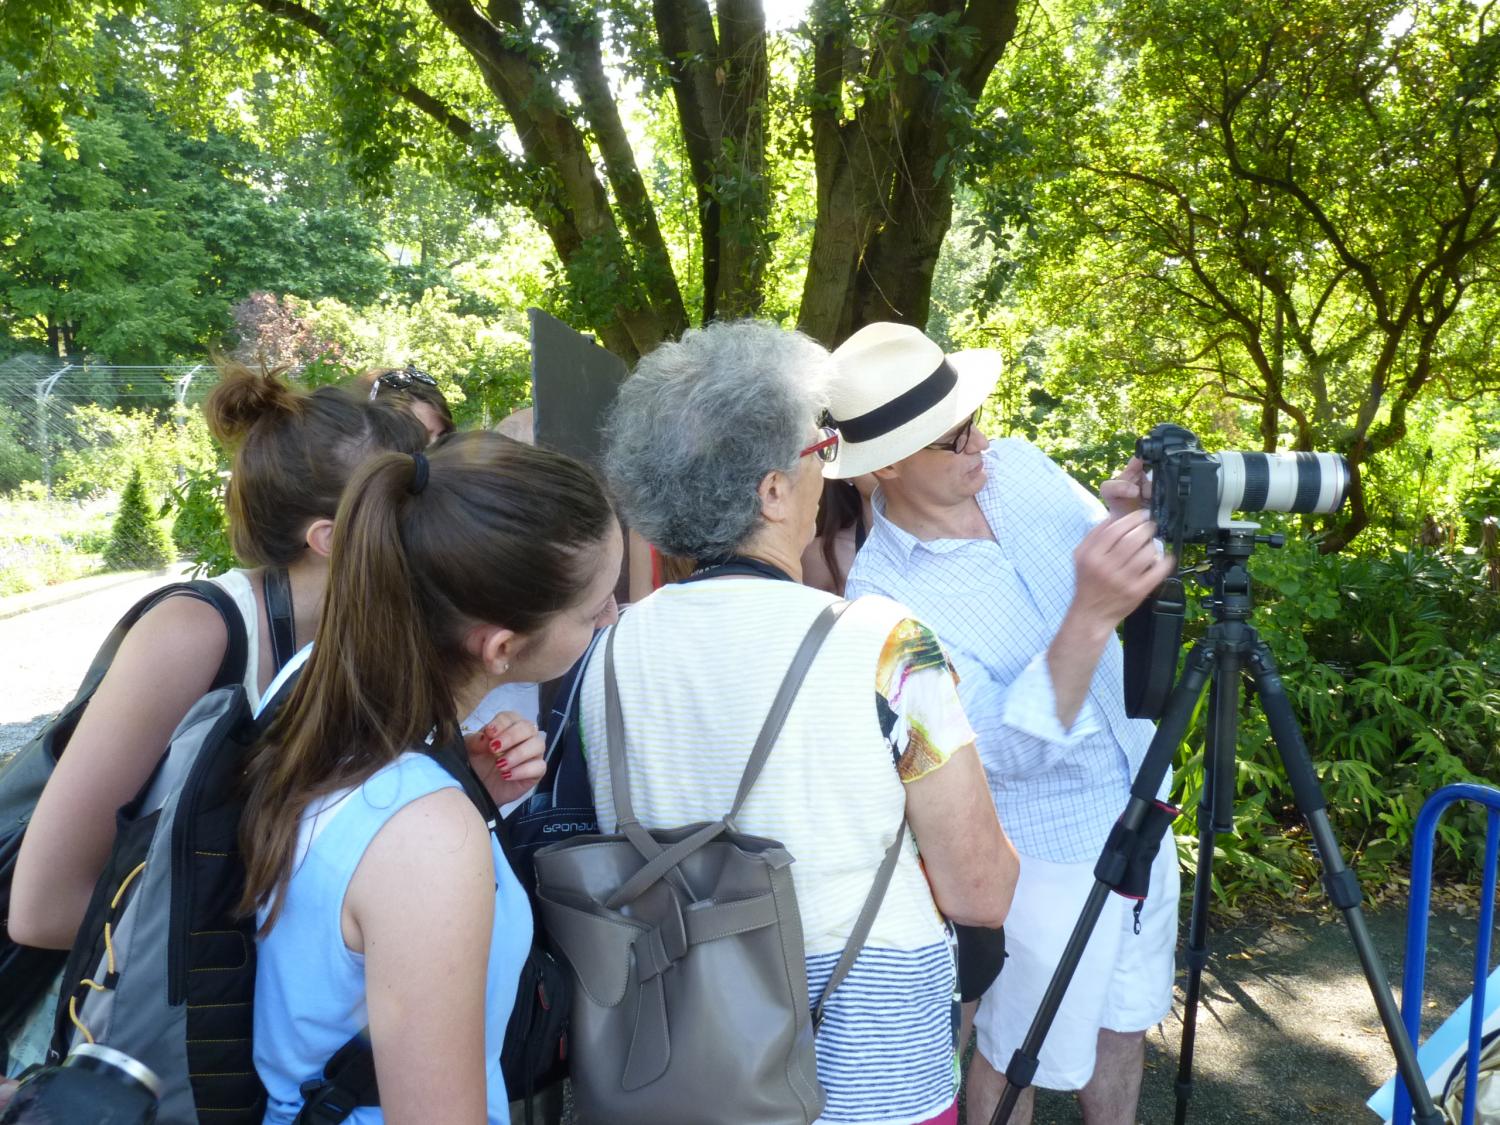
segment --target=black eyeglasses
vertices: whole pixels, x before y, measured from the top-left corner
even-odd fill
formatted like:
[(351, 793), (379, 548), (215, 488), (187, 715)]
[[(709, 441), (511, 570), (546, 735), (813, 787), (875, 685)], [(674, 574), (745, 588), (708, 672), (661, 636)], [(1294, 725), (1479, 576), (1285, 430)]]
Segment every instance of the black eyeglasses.
[(947, 436), (925, 446), (926, 449), (941, 450), (956, 454), (961, 453), (968, 443), (973, 429), (981, 420), (982, 407), (974, 412), (954, 433), (951, 437)]
[(421, 383), (436, 389), (439, 383), (431, 376), (409, 364), (404, 368), (386, 372), (377, 377), (372, 384), (369, 399), (373, 402), (382, 389), (405, 390), (415, 383)]

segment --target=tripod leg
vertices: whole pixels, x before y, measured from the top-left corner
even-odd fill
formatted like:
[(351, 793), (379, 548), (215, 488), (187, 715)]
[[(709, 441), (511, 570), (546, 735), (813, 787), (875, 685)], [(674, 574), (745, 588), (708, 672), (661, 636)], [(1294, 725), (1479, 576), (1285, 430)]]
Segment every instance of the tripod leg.
[(1187, 969), (1178, 1074), (1175, 1086), (1175, 1125), (1184, 1125), (1193, 1086), (1192, 1073), (1202, 976), (1208, 962), (1209, 909), (1212, 896), (1212, 865), (1216, 835), (1231, 831), (1235, 781), (1234, 754), (1237, 742), (1238, 677), (1241, 667), (1241, 652), (1231, 643), (1221, 647), (1209, 691), (1209, 714), (1205, 733), (1203, 786), (1198, 811), (1199, 846), (1185, 960)]
[[(1007, 1085), (990, 1120), (990, 1125), (1006, 1125), (1022, 1092), (1031, 1084), (1039, 1063), (1039, 1052), (1112, 887), (1116, 886), (1124, 873), (1126, 857), (1112, 854), (1108, 846), (1095, 869), (1096, 879), (1022, 1044), (1014, 1053), (1005, 1073)], [(1168, 699), (1156, 732), (1131, 787), (1131, 797), (1119, 821), (1123, 828), (1133, 833), (1144, 824), (1163, 780), (1167, 775), (1216, 658), (1212, 648), (1200, 642), (1190, 652), (1182, 675)]]
[(1420, 1125), (1441, 1125), (1442, 1118), (1432, 1101), (1382, 963), (1370, 937), (1360, 904), (1361, 890), (1357, 876), (1345, 864), (1327, 813), (1325, 798), (1269, 648), (1258, 640), (1252, 651), (1250, 665), (1273, 738), (1292, 787), (1296, 806), (1309, 826), (1324, 874), (1323, 884), (1331, 900), (1343, 913), (1353, 944), (1396, 1059), (1397, 1068), (1413, 1099), (1415, 1120)]

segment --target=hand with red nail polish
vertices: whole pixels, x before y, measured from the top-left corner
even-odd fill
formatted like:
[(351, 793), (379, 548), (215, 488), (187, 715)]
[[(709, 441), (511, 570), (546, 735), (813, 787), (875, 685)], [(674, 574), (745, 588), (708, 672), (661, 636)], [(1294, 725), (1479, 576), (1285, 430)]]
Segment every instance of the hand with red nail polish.
[(506, 804), (527, 794), (545, 773), (545, 741), (535, 724), (515, 712), (500, 712), (481, 730), (465, 739), (472, 768), (498, 805)]

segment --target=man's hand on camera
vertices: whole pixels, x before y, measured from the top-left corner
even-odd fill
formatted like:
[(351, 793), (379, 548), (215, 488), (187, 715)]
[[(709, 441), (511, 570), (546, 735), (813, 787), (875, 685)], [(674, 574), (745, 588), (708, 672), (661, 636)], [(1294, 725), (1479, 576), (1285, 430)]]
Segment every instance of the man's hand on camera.
[(1111, 517), (1117, 518), (1144, 507), (1149, 503), (1151, 492), (1151, 482), (1140, 459), (1134, 456), (1121, 471), (1101, 484), (1099, 492), (1101, 500), (1109, 511)]
[(1104, 631), (1112, 630), (1154, 589), (1174, 571), (1174, 561), (1160, 551), (1155, 542), (1156, 528), (1145, 509), (1137, 509), (1124, 515), (1107, 520), (1091, 529), (1074, 551), (1076, 586), (1069, 616), (1076, 616)]
[(1103, 648), (1119, 622), (1175, 569), (1171, 556), (1161, 554), (1153, 540), (1156, 529), (1147, 512), (1139, 509), (1096, 525), (1080, 542), (1074, 553), (1076, 587), (1073, 600), (1047, 652), (1057, 717), (1065, 730), (1071, 728), (1081, 709)]

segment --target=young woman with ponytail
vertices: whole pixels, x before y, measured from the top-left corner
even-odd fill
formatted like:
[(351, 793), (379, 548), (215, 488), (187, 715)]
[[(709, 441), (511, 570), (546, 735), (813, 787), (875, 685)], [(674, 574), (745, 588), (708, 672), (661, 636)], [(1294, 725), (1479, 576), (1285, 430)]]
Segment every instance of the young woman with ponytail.
[[(256, 911), (261, 930), (256, 992), (255, 1063), (270, 1096), (267, 1123), (291, 1122), (302, 1108), (301, 1084), (320, 1075), (329, 1057), (368, 1023), (382, 1105), (355, 1111), (354, 1123), (509, 1123), (499, 1052), (531, 934), (530, 906), (480, 813), (432, 751), (458, 745), (458, 719), (500, 683), (552, 680), (578, 660), (596, 628), (611, 621), (623, 541), (612, 510), (593, 472), (564, 456), (478, 431), (451, 436), (424, 455), (382, 455), (366, 465), (350, 484), (335, 523), (328, 592), (312, 653), (295, 689), (248, 769), (249, 795), (240, 834), (248, 868), (244, 908)], [(497, 802), (517, 796), (526, 784), (492, 774), (485, 783)], [(536, 728), (525, 724), (517, 754), (538, 752)]]
[[(226, 506), (234, 552), (252, 569), (234, 570), (214, 579), (233, 599), (245, 623), (248, 647), (244, 684), (253, 704), (275, 674), (271, 629), (267, 627), (266, 582), (280, 580), (291, 601), (292, 648), (310, 641), (323, 601), (332, 522), (343, 488), (356, 466), (378, 450), (416, 451), (426, 446), (426, 434), (408, 414), (325, 387), (307, 394), (293, 389), (275, 373), (221, 361), (221, 377), (204, 406), (211, 431), (235, 453)], [(153, 607), (132, 627), (72, 736), (36, 808), (17, 859), (8, 924), (13, 940), (45, 948), (69, 948), (114, 841), (116, 810), (135, 796), (155, 767), (179, 721), (210, 686), (229, 643), (223, 619), (212, 606), (189, 596), (172, 596)]]

